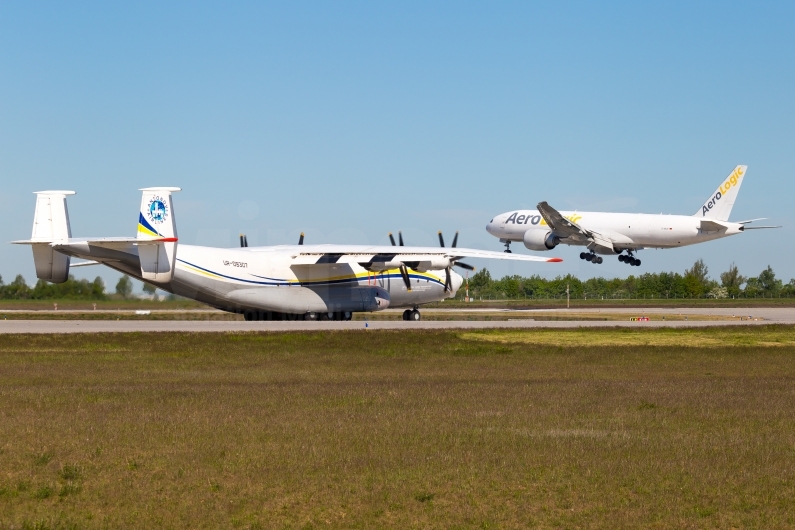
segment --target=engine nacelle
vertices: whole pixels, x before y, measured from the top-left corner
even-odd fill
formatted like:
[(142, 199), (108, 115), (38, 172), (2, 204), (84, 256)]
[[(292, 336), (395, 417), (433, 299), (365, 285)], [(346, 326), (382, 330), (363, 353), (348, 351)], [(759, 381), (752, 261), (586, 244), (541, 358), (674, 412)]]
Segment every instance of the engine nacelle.
[(523, 239), (524, 246), (529, 250), (538, 251), (545, 251), (554, 249), (560, 242), (560, 238), (549, 231), (544, 232), (543, 230), (530, 229), (525, 232)]

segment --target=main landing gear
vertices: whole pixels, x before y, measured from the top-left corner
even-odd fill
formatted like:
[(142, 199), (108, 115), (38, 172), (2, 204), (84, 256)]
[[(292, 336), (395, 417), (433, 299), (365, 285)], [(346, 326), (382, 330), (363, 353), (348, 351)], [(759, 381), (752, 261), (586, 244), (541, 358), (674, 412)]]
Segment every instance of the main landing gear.
[(421, 321), (421, 315), (418, 309), (416, 307), (410, 310), (408, 309), (403, 312), (403, 321)]
[(595, 264), (599, 264), (603, 263), (603, 258), (599, 256), (592, 252), (583, 252), (579, 254), (581, 259), (588, 261)]
[(629, 250), (627, 255), (620, 254), (617, 259), (621, 262), (629, 264), (631, 266), (641, 266), (641, 260), (636, 258), (632, 255)]

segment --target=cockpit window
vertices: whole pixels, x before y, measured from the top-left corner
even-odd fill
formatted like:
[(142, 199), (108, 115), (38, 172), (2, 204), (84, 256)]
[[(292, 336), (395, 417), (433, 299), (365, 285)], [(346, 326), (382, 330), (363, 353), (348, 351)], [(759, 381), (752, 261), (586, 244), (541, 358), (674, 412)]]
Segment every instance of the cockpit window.
[(493, 220), (494, 219), (490, 220), (490, 223), (494, 222), (493, 221)]

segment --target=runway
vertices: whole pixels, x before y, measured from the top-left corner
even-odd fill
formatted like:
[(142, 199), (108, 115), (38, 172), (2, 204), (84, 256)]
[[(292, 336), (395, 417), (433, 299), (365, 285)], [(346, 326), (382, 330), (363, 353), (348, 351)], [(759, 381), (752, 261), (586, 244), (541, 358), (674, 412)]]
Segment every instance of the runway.
[[(645, 308), (643, 310), (633, 309), (610, 309), (611, 314), (618, 312), (633, 316), (670, 314), (681, 315), (700, 315), (701, 320), (688, 320), (667, 321), (660, 319), (643, 322), (633, 322), (628, 320), (597, 321), (587, 320), (543, 321), (532, 320), (533, 314), (539, 315), (553, 310), (534, 310), (506, 311), (505, 320), (428, 320), (417, 322), (406, 322), (397, 320), (355, 321), (342, 322), (326, 321), (307, 322), (303, 321), (266, 322), (180, 320), (0, 320), (0, 334), (19, 333), (107, 333), (130, 332), (231, 332), (353, 330), (371, 331), (386, 330), (501, 329), (566, 328), (599, 328), (614, 327), (637, 328), (736, 326), (775, 324), (795, 324), (795, 308), (711, 308), (707, 309)], [(578, 313), (600, 313), (599, 309), (577, 309)], [(723, 318), (722, 320), (704, 320), (705, 315)], [(457, 310), (443, 310), (449, 314)], [(725, 317), (738, 317), (729, 321)], [(554, 310), (557, 315), (562, 310)]]

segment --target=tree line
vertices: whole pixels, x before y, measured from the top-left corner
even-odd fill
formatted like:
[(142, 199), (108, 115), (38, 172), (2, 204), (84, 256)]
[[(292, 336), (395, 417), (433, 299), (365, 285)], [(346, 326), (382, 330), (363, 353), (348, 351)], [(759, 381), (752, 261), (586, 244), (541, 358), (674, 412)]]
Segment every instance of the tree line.
[[(559, 276), (553, 279), (547, 279), (537, 275), (526, 277), (516, 275), (504, 277), (498, 280), (493, 279), (487, 269), (481, 270), (468, 279), (470, 297), (488, 299), (544, 299), (565, 298), (568, 287), (571, 298), (588, 299), (688, 298), (736, 298), (795, 297), (795, 278), (786, 283), (776, 277), (770, 265), (755, 277), (744, 277), (733, 263), (718, 279), (710, 279), (707, 266), (700, 259), (682, 273), (673, 272), (651, 273), (614, 279), (594, 278), (583, 281), (571, 275)], [(463, 287), (456, 295), (460, 299), (466, 295)]]
[[(549, 299), (565, 297), (567, 287), (572, 298), (611, 299), (642, 298), (730, 298), (795, 297), (795, 278), (785, 284), (778, 279), (770, 266), (754, 277), (744, 277), (733, 263), (726, 272), (720, 273), (718, 280), (710, 278), (707, 267), (702, 260), (698, 260), (681, 274), (673, 272), (651, 273), (614, 279), (594, 278), (583, 281), (570, 274), (549, 279), (536, 275), (528, 277), (506, 276), (498, 280), (493, 279), (487, 269), (481, 270), (468, 279), (470, 297), (492, 299)], [(28, 300), (63, 299), (103, 300), (111, 296), (105, 292), (105, 284), (99, 276), (92, 281), (76, 279), (71, 274), (66, 282), (59, 284), (38, 280), (34, 287), (29, 287), (21, 274), (10, 283), (5, 285), (0, 275), (0, 299)], [(124, 274), (115, 286), (115, 298), (131, 298), (133, 291), (133, 281)], [(154, 295), (156, 288), (144, 283), (144, 292)], [(465, 289), (461, 288), (457, 295), (458, 299), (465, 297)]]
[[(92, 282), (85, 279), (77, 280), (71, 274), (65, 283), (54, 284), (39, 279), (33, 288), (29, 286), (22, 275), (18, 275), (11, 283), (5, 285), (0, 275), (0, 299), (13, 300), (61, 300), (65, 299), (76, 300), (107, 300), (109, 296), (105, 291), (104, 281), (98, 276)], [(133, 291), (133, 282), (128, 276), (123, 275), (116, 285), (115, 292), (116, 298), (131, 298)], [(154, 295), (155, 287), (145, 284), (144, 291)]]

